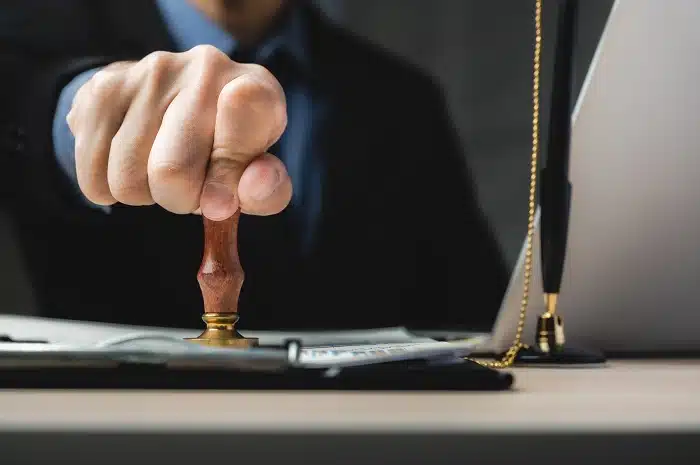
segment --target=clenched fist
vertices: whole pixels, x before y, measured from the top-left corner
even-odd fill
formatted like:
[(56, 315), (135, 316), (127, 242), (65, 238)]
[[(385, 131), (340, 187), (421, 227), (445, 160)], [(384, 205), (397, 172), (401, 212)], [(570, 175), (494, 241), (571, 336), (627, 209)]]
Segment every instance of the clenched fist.
[(120, 62), (109, 65), (95, 74), (77, 93), (67, 120), (75, 139), (75, 154), (78, 183), (85, 196), (95, 204), (159, 205), (175, 214), (200, 213), (213, 220), (223, 220), (232, 215), (239, 206), (244, 213), (266, 215), (279, 213), (290, 202), (292, 187), (286, 169), (278, 159), (266, 152), (281, 136), (286, 126), (286, 106), (283, 90), (275, 78), (261, 66), (236, 63), (212, 46), (200, 46), (183, 53), (154, 52), (138, 62)]

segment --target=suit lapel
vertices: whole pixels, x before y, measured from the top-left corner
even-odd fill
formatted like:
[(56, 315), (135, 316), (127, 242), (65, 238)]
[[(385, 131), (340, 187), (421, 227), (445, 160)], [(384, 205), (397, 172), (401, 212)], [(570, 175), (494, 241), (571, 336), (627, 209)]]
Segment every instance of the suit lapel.
[(341, 128), (348, 127), (342, 120), (345, 116), (347, 89), (345, 85), (346, 81), (339, 65), (338, 48), (335, 43), (336, 33), (315, 7), (305, 2), (300, 5), (308, 37), (309, 82), (315, 98), (322, 103), (322, 116), (315, 118), (315, 125), (313, 129), (314, 149), (318, 155), (323, 169), (322, 208), (321, 215), (318, 220), (315, 253), (320, 259), (335, 247), (337, 241), (331, 239), (338, 236), (339, 217), (343, 213), (338, 207), (343, 197), (343, 179), (347, 173), (347, 148), (344, 144), (353, 144)]

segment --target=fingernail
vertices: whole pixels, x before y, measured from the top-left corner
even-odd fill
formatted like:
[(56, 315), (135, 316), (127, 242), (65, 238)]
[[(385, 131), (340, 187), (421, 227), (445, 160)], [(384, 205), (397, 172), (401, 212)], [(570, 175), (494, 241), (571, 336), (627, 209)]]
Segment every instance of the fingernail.
[(208, 218), (216, 221), (220, 221), (230, 217), (235, 212), (238, 207), (238, 199), (232, 192), (230, 188), (223, 184), (215, 182), (208, 182), (203, 190), (202, 196), (200, 204), (202, 214)]
[(250, 195), (254, 200), (263, 201), (270, 197), (274, 193), (281, 183), (282, 179), (282, 175), (278, 170), (271, 168), (264, 171), (259, 181), (251, 190)]

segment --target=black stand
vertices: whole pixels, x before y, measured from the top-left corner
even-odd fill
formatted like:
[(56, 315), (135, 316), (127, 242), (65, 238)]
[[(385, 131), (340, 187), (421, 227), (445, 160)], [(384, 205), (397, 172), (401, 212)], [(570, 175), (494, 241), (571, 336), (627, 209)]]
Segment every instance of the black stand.
[(535, 347), (529, 346), (521, 349), (517, 355), (514, 362), (514, 366), (545, 367), (601, 367), (605, 365), (607, 360), (605, 356), (602, 352), (571, 347), (567, 347), (549, 352), (544, 352)]

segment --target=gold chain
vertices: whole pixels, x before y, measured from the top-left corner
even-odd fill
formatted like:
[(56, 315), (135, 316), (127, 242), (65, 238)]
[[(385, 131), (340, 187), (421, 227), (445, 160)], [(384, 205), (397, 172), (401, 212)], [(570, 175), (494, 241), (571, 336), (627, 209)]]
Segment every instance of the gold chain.
[(526, 257), (524, 269), (524, 281), (522, 294), (520, 314), (515, 337), (511, 346), (500, 360), (487, 362), (481, 361), (476, 361), (485, 366), (498, 369), (510, 367), (514, 362), (518, 352), (525, 346), (522, 342), (522, 335), (525, 324), (529, 300), (529, 294), (532, 271), (534, 226), (536, 207), (537, 167), (538, 167), (539, 137), (540, 64), (542, 41), (542, 0), (535, 0), (535, 41), (532, 96), (533, 102), (532, 129), (532, 144), (528, 209), (527, 243), (526, 248)]

